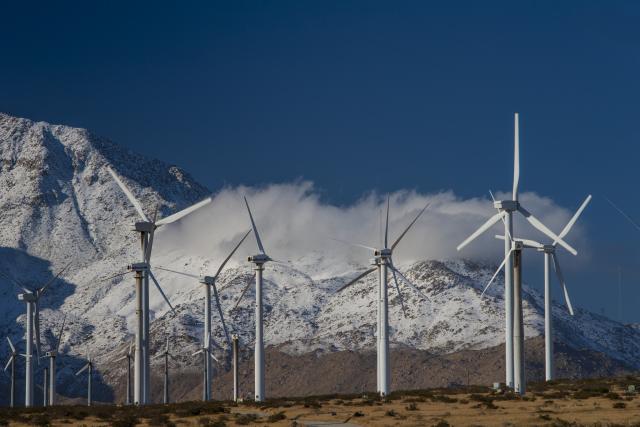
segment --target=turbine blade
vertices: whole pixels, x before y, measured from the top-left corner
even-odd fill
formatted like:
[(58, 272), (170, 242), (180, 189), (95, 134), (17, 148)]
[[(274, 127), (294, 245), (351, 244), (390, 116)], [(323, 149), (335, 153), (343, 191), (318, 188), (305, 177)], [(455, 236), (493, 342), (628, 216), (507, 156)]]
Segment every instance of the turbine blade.
[(234, 254), (247, 237), (251, 232), (251, 230), (248, 230), (242, 238), (233, 249), (221, 264), (218, 269), (214, 277), (217, 279), (222, 270), (226, 264)]
[(615, 209), (626, 219), (637, 229), (640, 230), (640, 225), (637, 223), (628, 215), (623, 211), (607, 197), (605, 195), (605, 198), (609, 203)]
[[(501, 219), (502, 221), (505, 226), (505, 230), (506, 234), (510, 240), (514, 240), (513, 239), (509, 231), (506, 227), (506, 221), (504, 215)], [(496, 200), (492, 191), (490, 190), (489, 189), (489, 193), (491, 197), (491, 198), (495, 205)]]
[[(538, 242), (529, 239), (524, 239), (516, 238), (511, 240), (514, 241), (522, 243), (525, 247), (529, 248), (533, 248), (540, 249), (544, 247), (544, 245)], [(501, 235), (495, 235), (495, 238), (499, 240), (505, 240), (505, 236)]]
[(490, 218), (473, 233), (466, 239), (460, 244), (457, 246), (457, 250), (459, 251), (466, 246), (472, 241), (491, 227), (499, 221), (506, 215), (506, 211), (500, 211)]
[(214, 356), (212, 352), (209, 352), (210, 357), (216, 362), (219, 364), (220, 364), (220, 361)]
[(518, 113), (515, 113), (514, 118), (514, 174), (513, 183), (512, 200), (518, 201), (518, 192), (520, 173), (520, 158), (519, 129), (519, 117)]
[(389, 216), (389, 210), (390, 200), (389, 195), (387, 198), (386, 215), (385, 229), (384, 240), (384, 248), (388, 248), (388, 236)]
[(15, 357), (16, 356), (12, 354), (5, 366), (4, 369), (4, 371), (6, 371), (13, 361)]
[(403, 280), (417, 293), (427, 300), (430, 300), (428, 296), (414, 284), (398, 269), (392, 264), (391, 266), (393, 271), (397, 273), (401, 278)]
[(357, 282), (369, 274), (376, 270), (377, 267), (374, 267), (367, 270), (360, 274), (355, 278), (350, 281), (337, 290), (336, 293), (338, 293)]
[(266, 254), (263, 246), (256, 226), (253, 217), (246, 197), (244, 197), (244, 200), (247, 208), (251, 223), (252, 227), (256, 240), (259, 251), (263, 254)]
[(22, 289), (24, 292), (31, 293), (33, 292), (25, 287), (25, 286), (15, 279), (8, 274), (2, 271), (0, 271), (0, 276), (3, 277), (10, 282), (16, 287)]
[(11, 347), (13, 353), (16, 353), (16, 350), (12, 342), (8, 336), (6, 338), (8, 342), (10, 347)]
[(55, 347), (56, 353), (58, 350), (60, 345), (61, 339), (66, 321), (66, 315), (65, 315), (61, 326), (60, 331), (58, 335)]
[(149, 238), (145, 249), (144, 258), (145, 262), (149, 264), (151, 255), (155, 232), (155, 228), (154, 226), (149, 234)]
[(483, 290), (481, 294), (482, 299), (484, 295), (497, 276), (499, 272), (503, 269), (507, 261), (511, 255), (514, 250), (513, 247), (507, 254), (502, 262), (499, 266)]
[(255, 272), (253, 276), (252, 275), (252, 280), (247, 282), (233, 308), (233, 310), (235, 310), (245, 294), (249, 287), (255, 280)]
[(204, 350), (201, 349), (196, 352), (191, 355), (194, 356), (201, 354), (202, 353), (203, 353)]
[(228, 345), (230, 346), (231, 342), (230, 338), (224, 318), (223, 312), (220, 301), (219, 296), (215, 282), (213, 285), (214, 297), (216, 305), (218, 311), (225, 336)]
[(196, 279), (200, 279), (200, 276), (184, 272), (176, 270), (174, 270), (158, 266), (157, 266), (153, 268), (157, 269), (185, 276)]
[(376, 248), (357, 243), (354, 243), (347, 241), (335, 238), (330, 237), (329, 239), (332, 240), (345, 244), (373, 251), (376, 251)]
[(75, 376), (77, 376), (89, 368), (89, 363), (88, 363), (84, 365), (80, 370), (76, 372)]
[(392, 245), (391, 249), (393, 250), (399, 243), (409, 230), (415, 223), (429, 206), (430, 202), (423, 207), (423, 208), (416, 216), (397, 239), (395, 241)]
[[(41, 348), (40, 334), (39, 313), (39, 305), (37, 300), (34, 304), (35, 310), (34, 308), (33, 317), (34, 317), (33, 322), (34, 331), (36, 348), (37, 356), (38, 360), (40, 358)], [(39, 360), (38, 363), (39, 365)]]
[(149, 220), (144, 213), (141, 203), (137, 200), (133, 194), (121, 180), (115, 172), (111, 168), (107, 166), (108, 171), (116, 182), (117, 184), (132, 204), (142, 220), (146, 222), (150, 221)]
[(130, 357), (132, 355), (134, 346), (134, 343), (132, 342), (129, 347), (129, 350), (127, 355)]
[(156, 287), (161, 294), (164, 299), (171, 309), (174, 314), (176, 314), (175, 310), (169, 301), (158, 282), (153, 274), (151, 270), (148, 270), (149, 275), (151, 278)]
[(204, 198), (205, 199), (167, 217), (161, 219), (156, 222), (156, 225), (159, 226), (169, 224), (176, 221), (189, 214), (199, 209), (208, 204), (212, 201), (211, 197)]
[[(593, 196), (589, 195), (587, 197), (568, 223), (566, 225), (559, 235), (560, 238), (564, 238), (568, 233), (571, 229), (583, 211), (591, 200)], [(555, 247), (556, 243), (554, 240), (553, 244)]]
[(43, 287), (39, 289), (37, 293), (37, 297), (39, 298), (52, 283), (71, 265), (73, 261), (67, 263), (57, 274), (46, 283)]
[(532, 226), (537, 229), (550, 238), (558, 243), (562, 246), (572, 254), (577, 256), (577, 251), (558, 236), (554, 233), (540, 221), (529, 212), (521, 205), (519, 205), (518, 210)]
[(555, 253), (551, 253), (555, 270), (561, 286), (563, 291), (565, 301), (568, 309), (572, 317), (574, 314), (573, 308), (570, 300), (568, 291), (567, 289), (565, 280)]
[(132, 272), (130, 271), (126, 271), (122, 273), (117, 273), (112, 276), (106, 277), (99, 280), (101, 282), (105, 282), (108, 280), (114, 279), (117, 277), (123, 276), (126, 274), (128, 274)]
[(407, 317), (406, 308), (404, 304), (404, 299), (400, 290), (396, 274), (396, 271), (392, 268), (390, 268), (390, 269), (392, 273), (395, 286), (397, 292), (399, 297), (400, 302), (404, 317), (406, 318)]

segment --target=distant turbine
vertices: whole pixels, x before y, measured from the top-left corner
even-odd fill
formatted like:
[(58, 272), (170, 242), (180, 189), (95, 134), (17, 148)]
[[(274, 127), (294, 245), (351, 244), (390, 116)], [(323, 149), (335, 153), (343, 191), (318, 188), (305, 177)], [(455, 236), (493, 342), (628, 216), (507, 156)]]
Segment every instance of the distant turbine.
[(133, 349), (134, 343), (132, 342), (128, 348), (127, 353), (121, 358), (116, 360), (117, 363), (123, 360), (127, 360), (127, 371), (126, 392), (126, 405), (132, 405), (131, 386), (131, 363), (133, 356)]
[[(151, 220), (146, 216), (141, 204), (120, 178), (111, 168), (107, 167), (109, 173), (134, 207), (142, 221), (135, 222), (133, 226), (134, 231), (140, 233), (142, 256), (142, 262), (131, 264), (128, 268), (130, 272), (135, 272), (136, 284), (136, 298), (137, 304), (138, 330), (136, 336), (134, 375), (134, 398), (136, 404), (145, 404), (150, 403), (150, 363), (149, 344), (150, 340), (149, 333), (149, 276), (161, 294), (173, 311), (173, 308), (161, 288), (151, 270), (150, 261), (155, 230), (159, 227), (176, 221), (211, 202), (210, 197), (187, 208), (162, 219), (156, 220), (157, 208)], [(127, 273), (120, 273), (115, 276), (123, 275)]]
[[(565, 302), (570, 313), (573, 317), (574, 313), (570, 300), (563, 275), (556, 254), (557, 242), (545, 245), (533, 240), (514, 238), (514, 240), (520, 242), (523, 248), (532, 248), (544, 254), (545, 323), (545, 377), (546, 381), (552, 381), (555, 377), (555, 371), (553, 355), (553, 336), (552, 303), (550, 285), (550, 264), (552, 260), (561, 287), (563, 291)], [(563, 239), (569, 232), (593, 196), (589, 195), (559, 235)], [(496, 236), (496, 238), (504, 240), (505, 236)]]
[(168, 404), (170, 400), (169, 381), (169, 358), (173, 359), (175, 360), (174, 356), (170, 354), (169, 349), (169, 336), (166, 339), (166, 346), (164, 352), (160, 353), (158, 357), (164, 357), (163, 388), (163, 403)]
[[(204, 307), (204, 325), (203, 344), (206, 340), (211, 335), (211, 291), (213, 289), (216, 306), (227, 343), (230, 344), (230, 340), (227, 328), (224, 319), (222, 307), (220, 303), (219, 294), (216, 284), (216, 282), (226, 264), (251, 232), (249, 229), (244, 235), (229, 254), (220, 265), (214, 276), (200, 276), (190, 273), (170, 269), (162, 267), (157, 267), (158, 269), (178, 274), (196, 279), (202, 284), (205, 292)], [(211, 399), (211, 357), (204, 357), (203, 374), (203, 400), (207, 401)], [(205, 352), (210, 353), (209, 348), (205, 346)]]
[(10, 406), (11, 408), (15, 407), (15, 396), (16, 386), (15, 365), (16, 357), (19, 355), (9, 337), (6, 337), (8, 342), (11, 349), (11, 354), (9, 359), (7, 363), (4, 368), (5, 372), (11, 365), (11, 377), (10, 398)]
[(64, 268), (40, 288), (28, 288), (13, 278), (4, 273), (0, 274), (24, 291), (18, 294), (18, 300), (25, 302), (26, 306), (26, 352), (24, 356), (26, 360), (25, 373), (25, 407), (31, 407), (34, 403), (34, 389), (33, 352), (33, 344), (35, 339), (37, 358), (36, 360), (39, 364), (40, 352), (40, 332), (39, 309), (39, 300), (47, 289), (72, 263), (68, 263)]
[(206, 376), (211, 372), (209, 367), (209, 371), (206, 365), (210, 365), (210, 359), (212, 359), (219, 364), (219, 361), (213, 354), (211, 350), (211, 337), (209, 334), (205, 339), (203, 346), (201, 349), (193, 353), (192, 356), (202, 354), (203, 358), (203, 370), (202, 368), (203, 376), (203, 401), (206, 401), (210, 399), (211, 390), (205, 387), (208, 378)]
[[(515, 354), (514, 345), (514, 336), (515, 322), (513, 309), (522, 301), (514, 301), (514, 285), (512, 275), (514, 268), (513, 255), (519, 248), (513, 246), (511, 238), (513, 234), (513, 213), (518, 212), (535, 228), (555, 241), (574, 255), (578, 252), (560, 238), (522, 206), (518, 199), (520, 171), (519, 136), (519, 120), (518, 113), (514, 114), (514, 171), (512, 193), (512, 200), (494, 201), (493, 206), (499, 211), (488, 220), (457, 247), (459, 251), (498, 222), (503, 220), (504, 226), (504, 235), (509, 237), (504, 243), (505, 265), (505, 288), (504, 292), (505, 314), (505, 354), (506, 382), (507, 386), (513, 388), (519, 392), (524, 392), (523, 378), (515, 379), (514, 370), (514, 365), (518, 363), (523, 364), (523, 354)], [(518, 351), (523, 350), (518, 347)]]
[(388, 269), (392, 273), (403, 311), (407, 315), (397, 279), (396, 273), (417, 292), (424, 296), (422, 292), (415, 286), (393, 265), (392, 252), (429, 205), (428, 203), (417, 215), (389, 248), (388, 241), (389, 209), (389, 199), (387, 198), (386, 224), (384, 234), (384, 248), (378, 249), (359, 244), (341, 241), (361, 248), (372, 250), (374, 257), (372, 261), (373, 267), (367, 270), (337, 290), (338, 293), (357, 282), (374, 271), (378, 271), (378, 291), (377, 352), (378, 359), (377, 368), (377, 391), (383, 397), (388, 395), (390, 390), (389, 346), (388, 301)]
[(92, 384), (93, 368), (93, 364), (91, 356), (87, 355), (87, 362), (75, 375), (77, 376), (83, 372), (88, 369), (88, 374), (87, 395), (87, 405), (90, 406), (92, 405)]
[(66, 320), (66, 316), (65, 316), (62, 323), (55, 345), (52, 350), (49, 351), (44, 355), (49, 358), (49, 396), (48, 401), (51, 406), (55, 405), (56, 387), (56, 359), (59, 354), (59, 348)]

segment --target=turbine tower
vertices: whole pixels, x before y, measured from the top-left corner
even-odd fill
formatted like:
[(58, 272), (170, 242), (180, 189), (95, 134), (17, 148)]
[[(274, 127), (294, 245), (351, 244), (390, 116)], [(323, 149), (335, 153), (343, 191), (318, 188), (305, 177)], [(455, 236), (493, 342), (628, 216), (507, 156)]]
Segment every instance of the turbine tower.
[(203, 397), (203, 401), (207, 401), (210, 400), (211, 393), (210, 382), (209, 382), (211, 370), (210, 367), (210, 359), (212, 359), (219, 364), (219, 361), (213, 354), (211, 350), (211, 338), (209, 334), (205, 339), (203, 345), (201, 349), (191, 355), (194, 356), (201, 354), (203, 355)]
[(87, 405), (90, 406), (92, 405), (92, 384), (93, 368), (93, 364), (91, 356), (87, 356), (88, 362), (74, 375), (77, 376), (86, 370), (88, 370), (88, 374), (87, 397)]
[(18, 294), (18, 300), (26, 303), (26, 352), (24, 356), (26, 360), (25, 373), (25, 407), (31, 407), (34, 403), (34, 390), (35, 384), (34, 379), (33, 356), (33, 345), (35, 340), (37, 362), (40, 357), (40, 335), (39, 312), (39, 300), (48, 288), (72, 263), (69, 263), (43, 286), (39, 288), (28, 288), (16, 280), (3, 273), (0, 274), (24, 291)]
[[(263, 300), (262, 296), (263, 286), (263, 278), (264, 264), (270, 261), (279, 262), (269, 257), (266, 253), (262, 243), (246, 197), (244, 197), (245, 204), (247, 209), (253, 232), (257, 245), (259, 253), (248, 257), (248, 262), (254, 263), (256, 289), (255, 296), (255, 341), (254, 360), (255, 366), (254, 375), (254, 398), (257, 403), (265, 400), (265, 387), (264, 382), (265, 378), (264, 365), (263, 311)], [(250, 284), (249, 282), (239, 297), (234, 307), (237, 307), (239, 303)]]
[(44, 355), (49, 358), (49, 386), (48, 391), (49, 395), (48, 400), (49, 405), (51, 406), (55, 405), (56, 387), (56, 359), (59, 354), (59, 348), (66, 320), (66, 316), (65, 316), (62, 323), (55, 345), (52, 350), (49, 351)]
[(9, 337), (6, 337), (8, 342), (11, 349), (11, 354), (9, 359), (7, 363), (4, 368), (5, 372), (11, 365), (11, 376), (10, 397), (10, 406), (11, 408), (15, 407), (15, 395), (16, 387), (15, 364), (17, 356), (19, 355)]
[(117, 363), (123, 360), (127, 360), (127, 371), (126, 392), (126, 405), (132, 405), (131, 386), (131, 362), (133, 355), (133, 348), (134, 344), (132, 342), (128, 348), (128, 352), (121, 358), (116, 360)]
[(403, 311), (406, 315), (403, 299), (397, 279), (397, 274), (415, 290), (426, 298), (423, 293), (408, 280), (393, 264), (392, 255), (393, 251), (407, 233), (427, 208), (428, 204), (422, 209), (389, 248), (388, 241), (389, 205), (389, 198), (387, 198), (387, 205), (384, 238), (384, 247), (379, 249), (349, 242), (342, 242), (373, 251), (372, 267), (361, 274), (336, 291), (340, 292), (357, 282), (374, 271), (378, 271), (378, 292), (377, 351), (377, 391), (383, 397), (389, 395), (390, 387), (389, 347), (388, 296), (388, 282), (387, 277), (390, 269), (393, 277)]
[(163, 403), (168, 405), (169, 401), (169, 357), (175, 360), (173, 356), (169, 353), (169, 337), (166, 338), (166, 344), (165, 351), (158, 356), (164, 357), (164, 368), (163, 397)]
[(146, 216), (141, 204), (118, 176), (111, 168), (107, 167), (108, 172), (129, 200), (137, 212), (141, 220), (133, 223), (133, 229), (140, 234), (142, 261), (129, 266), (128, 270), (136, 273), (136, 301), (141, 300), (137, 303), (138, 329), (141, 336), (136, 338), (134, 373), (134, 398), (136, 404), (146, 404), (150, 402), (150, 382), (149, 323), (149, 277), (171, 308), (171, 305), (151, 271), (150, 264), (154, 235), (156, 229), (163, 225), (169, 224), (176, 221), (211, 202), (211, 198), (209, 197), (183, 210), (156, 221), (157, 208), (151, 220)]
[[(216, 282), (226, 264), (251, 232), (251, 230), (248, 230), (221, 264), (214, 276), (199, 276), (189, 273), (170, 269), (162, 267), (158, 267), (158, 269), (182, 275), (196, 279), (203, 285), (204, 293), (204, 327), (203, 342), (206, 342), (207, 338), (211, 336), (211, 291), (213, 291), (216, 306), (225, 336), (228, 344), (230, 345), (230, 340), (227, 328), (224, 319), (223, 311), (220, 303), (219, 294), (216, 284)], [(207, 401), (211, 399), (211, 358), (205, 355), (203, 367), (203, 400)], [(205, 345), (202, 350), (210, 354), (210, 348)]]
[(238, 402), (239, 393), (238, 382), (238, 368), (239, 346), (239, 339), (238, 335), (234, 334), (232, 336), (232, 352), (233, 374), (233, 401)]
[(514, 119), (514, 170), (511, 200), (494, 201), (493, 206), (498, 212), (490, 218), (456, 248), (459, 251), (498, 222), (502, 221), (504, 225), (504, 235), (509, 237), (504, 244), (505, 262), (505, 287), (504, 292), (505, 314), (505, 353), (506, 385), (515, 388), (514, 373), (514, 364), (519, 362), (514, 358), (521, 358), (523, 355), (514, 355), (514, 309), (517, 304), (514, 300), (514, 285), (512, 275), (514, 271), (513, 258), (514, 248), (512, 243), (513, 229), (513, 213), (518, 212), (534, 227), (575, 255), (578, 252), (556, 235), (547, 227), (527, 210), (523, 206), (518, 199), (520, 172), (519, 137), (519, 115), (515, 112)]
[[(555, 373), (553, 343), (552, 302), (550, 284), (550, 266), (552, 261), (560, 285), (563, 291), (564, 297), (569, 313), (573, 316), (574, 312), (570, 300), (564, 277), (556, 254), (557, 242), (555, 241), (549, 244), (543, 244), (533, 240), (527, 239), (514, 238), (513, 240), (519, 243), (524, 249), (534, 249), (544, 254), (544, 287), (545, 309), (545, 380), (548, 381), (555, 379)], [(593, 196), (589, 195), (566, 225), (559, 235), (563, 239), (569, 232)], [(505, 236), (495, 236), (499, 239), (504, 240)]]

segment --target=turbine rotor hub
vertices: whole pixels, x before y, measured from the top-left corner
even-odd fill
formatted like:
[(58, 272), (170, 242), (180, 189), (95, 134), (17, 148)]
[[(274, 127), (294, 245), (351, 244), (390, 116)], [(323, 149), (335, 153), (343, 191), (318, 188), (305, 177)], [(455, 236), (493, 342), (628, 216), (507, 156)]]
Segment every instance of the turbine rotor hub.
[(518, 211), (519, 203), (517, 200), (503, 200), (501, 201), (495, 201), (494, 204), (494, 208), (505, 211), (510, 212)]
[(132, 226), (132, 230), (143, 233), (150, 233), (155, 230), (156, 227), (154, 223), (146, 221), (137, 221), (139, 222), (135, 222)]
[(215, 283), (215, 277), (211, 276), (201, 276), (199, 280), (201, 284), (208, 285), (214, 285)]
[(127, 266), (127, 270), (135, 272), (139, 272), (148, 271), (149, 269), (149, 264), (144, 262), (140, 262), (142, 263), (134, 263)]

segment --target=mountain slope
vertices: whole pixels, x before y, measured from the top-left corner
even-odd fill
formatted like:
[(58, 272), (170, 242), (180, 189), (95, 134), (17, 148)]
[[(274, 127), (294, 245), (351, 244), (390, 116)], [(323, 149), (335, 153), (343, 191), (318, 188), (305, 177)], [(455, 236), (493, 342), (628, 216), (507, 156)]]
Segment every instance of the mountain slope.
[[(71, 259), (73, 265), (42, 299), (42, 337), (46, 350), (65, 313), (68, 317), (61, 348), (60, 389), (68, 396), (82, 396), (85, 383), (72, 379), (72, 369), (80, 366), (87, 352), (96, 359), (99, 380), (96, 395), (104, 401), (118, 398), (114, 393), (124, 374), (124, 365), (113, 362), (126, 350), (134, 329), (134, 289), (131, 275), (104, 280), (140, 257), (137, 237), (129, 225), (137, 218), (134, 210), (105, 170), (106, 165), (116, 169), (150, 213), (158, 203), (161, 216), (198, 201), (209, 193), (181, 169), (139, 155), (81, 129), (39, 123), (0, 114), (0, 155), (3, 163), (0, 173), (0, 270), (27, 284), (43, 283)], [(265, 339), (272, 352), (307, 361), (311, 354), (365, 354), (375, 348), (375, 321), (376, 275), (371, 275), (339, 294), (335, 290), (361, 270), (347, 261), (334, 265), (325, 252), (311, 252), (284, 264), (268, 263), (265, 272)], [(389, 288), (392, 347), (405, 349), (403, 354), (427, 353), (445, 358), (461, 352), (495, 348), (503, 342), (504, 316), (501, 277), (482, 299), (482, 289), (495, 267), (463, 260), (427, 260), (397, 265), (419, 290), (399, 282), (407, 310), (404, 316), (395, 287)], [(180, 362), (173, 371), (194, 374), (201, 362), (190, 354), (201, 345), (203, 309), (202, 287), (193, 279), (156, 269), (156, 275), (176, 309), (175, 316), (153, 288), (149, 299), (152, 311), (152, 351), (159, 352), (166, 336), (170, 336), (174, 355)], [(557, 336), (571, 353), (584, 350), (612, 361), (610, 366), (636, 368), (640, 331), (581, 309), (572, 318), (561, 304), (553, 305)], [(193, 273), (214, 272), (219, 261), (174, 238), (193, 221), (211, 222), (214, 207), (234, 202), (216, 196), (210, 208), (205, 208), (188, 218), (159, 230), (152, 264)], [(233, 308), (245, 285), (254, 279), (250, 264), (240, 261), (240, 253), (218, 280), (222, 304), (229, 329), (239, 334), (245, 347), (252, 346), (254, 289), (250, 285), (237, 310)], [(0, 280), (0, 333), (20, 342), (24, 333), (24, 307), (15, 299), (16, 287), (9, 280)], [(525, 287), (525, 333), (528, 339), (539, 337), (543, 331), (543, 304), (541, 295)], [(218, 355), (224, 359), (224, 334), (215, 310), (213, 322)], [(231, 246), (247, 229), (244, 219), (241, 227), (224, 229), (224, 240)], [(5, 358), (8, 348), (2, 345), (0, 355)], [(238, 199), (238, 215), (245, 215)], [(255, 243), (247, 241), (245, 251)]]

